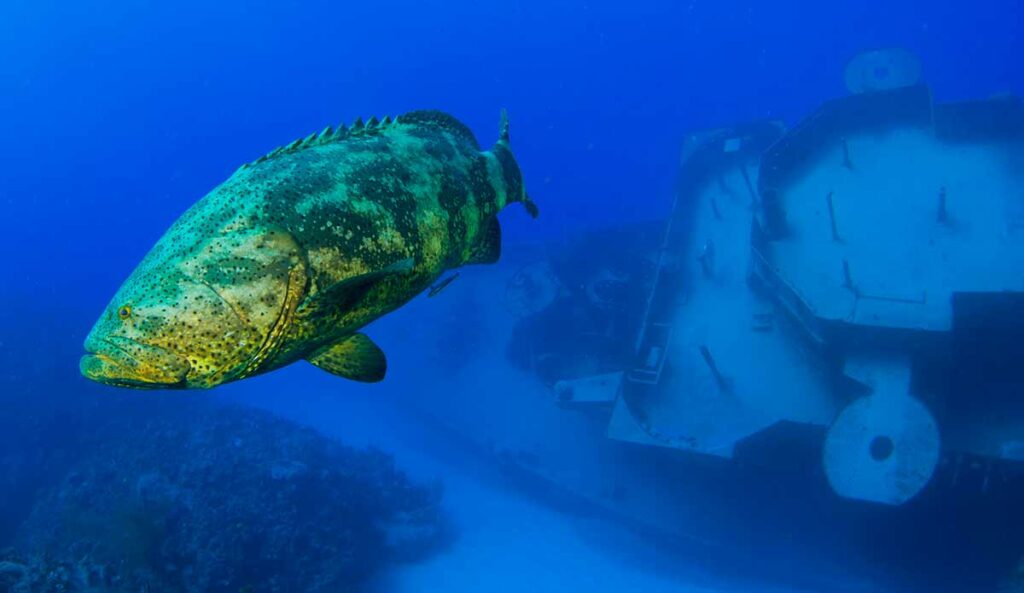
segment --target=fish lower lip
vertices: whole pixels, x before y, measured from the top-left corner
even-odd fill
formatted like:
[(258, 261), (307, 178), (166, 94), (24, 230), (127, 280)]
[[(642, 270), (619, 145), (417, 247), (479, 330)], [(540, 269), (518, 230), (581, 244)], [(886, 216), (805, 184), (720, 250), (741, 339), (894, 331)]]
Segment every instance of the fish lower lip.
[(110, 371), (122, 368), (119, 363), (107, 355), (96, 353), (88, 353), (81, 357), (79, 367), (82, 374), (85, 377), (98, 382), (106, 382), (115, 374)]
[(80, 371), (83, 376), (99, 383), (121, 387), (141, 388), (142, 389), (171, 388), (184, 385), (184, 378), (150, 378), (143, 375), (129, 365), (108, 354), (96, 352), (87, 352), (80, 360)]

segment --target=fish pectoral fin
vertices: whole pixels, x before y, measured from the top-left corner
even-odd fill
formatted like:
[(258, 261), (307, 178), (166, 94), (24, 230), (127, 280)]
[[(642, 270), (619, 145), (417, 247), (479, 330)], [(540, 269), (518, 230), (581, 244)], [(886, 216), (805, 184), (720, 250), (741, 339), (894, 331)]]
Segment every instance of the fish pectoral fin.
[(367, 336), (361, 333), (355, 333), (342, 340), (318, 350), (306, 358), (310, 363), (327, 372), (349, 379), (362, 382), (378, 382), (384, 378), (386, 371), (386, 357), (382, 350)]
[(500, 259), (501, 251), (501, 228), (498, 220), (495, 216), (490, 222), (483, 231), (483, 233), (478, 242), (471, 251), (464, 264), (491, 264), (495, 263)]
[(412, 257), (408, 257), (390, 265), (381, 270), (381, 273), (386, 275), (404, 273), (411, 271), (414, 267), (415, 262)]
[(323, 289), (303, 303), (298, 313), (301, 318), (315, 318), (347, 309), (357, 302), (369, 290), (377, 283), (393, 275), (407, 272), (412, 270), (414, 266), (414, 258), (406, 258), (381, 269), (349, 278)]

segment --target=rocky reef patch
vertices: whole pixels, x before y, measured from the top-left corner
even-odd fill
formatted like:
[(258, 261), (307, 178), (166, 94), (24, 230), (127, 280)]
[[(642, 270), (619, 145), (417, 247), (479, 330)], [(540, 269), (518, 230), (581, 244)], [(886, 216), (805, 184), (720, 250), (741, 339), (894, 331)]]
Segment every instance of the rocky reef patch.
[(0, 510), (9, 548), (0, 553), (0, 592), (180, 593), (309, 593), (358, 591), (368, 578), (392, 562), (414, 560), (434, 552), (450, 535), (440, 507), (441, 485), (420, 485), (409, 480), (383, 451), (350, 449), (309, 429), (256, 410), (213, 403), (208, 396), (134, 396), (88, 399), (59, 414), (0, 418), (0, 494), (13, 503)]

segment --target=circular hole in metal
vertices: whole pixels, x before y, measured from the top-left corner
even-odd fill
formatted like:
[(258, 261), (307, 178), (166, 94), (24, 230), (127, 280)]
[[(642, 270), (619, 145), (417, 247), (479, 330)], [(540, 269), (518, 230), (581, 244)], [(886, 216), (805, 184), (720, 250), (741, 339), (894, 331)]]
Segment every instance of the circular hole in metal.
[(877, 436), (870, 442), (869, 449), (869, 453), (873, 459), (880, 462), (886, 460), (892, 455), (894, 448), (894, 444), (891, 438), (884, 436)]

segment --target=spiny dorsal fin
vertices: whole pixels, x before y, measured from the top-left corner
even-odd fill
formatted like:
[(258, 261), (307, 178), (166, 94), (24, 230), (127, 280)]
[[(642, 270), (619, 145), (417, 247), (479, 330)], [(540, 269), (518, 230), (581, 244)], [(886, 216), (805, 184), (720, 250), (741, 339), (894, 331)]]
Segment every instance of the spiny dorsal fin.
[(325, 144), (333, 140), (333, 127), (329, 125), (316, 136), (316, 143), (320, 145)]
[(251, 162), (240, 166), (239, 171), (282, 155), (291, 154), (312, 146), (321, 146), (351, 138), (370, 136), (380, 133), (399, 123), (414, 125), (428, 125), (440, 127), (468, 140), (476, 147), (479, 148), (470, 130), (463, 124), (450, 115), (436, 111), (416, 111), (396, 117), (386, 116), (381, 119), (374, 116), (365, 121), (359, 117), (349, 126), (340, 123), (337, 127), (328, 126), (318, 133), (313, 133), (306, 137), (297, 139), (289, 144), (279, 147)]

